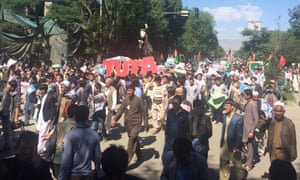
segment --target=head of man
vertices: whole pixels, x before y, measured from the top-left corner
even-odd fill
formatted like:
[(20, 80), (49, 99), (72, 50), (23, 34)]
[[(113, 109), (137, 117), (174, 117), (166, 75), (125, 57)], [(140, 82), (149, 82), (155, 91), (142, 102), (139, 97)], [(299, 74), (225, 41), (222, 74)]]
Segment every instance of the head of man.
[(203, 114), (205, 113), (205, 107), (204, 103), (200, 100), (196, 99), (193, 103), (193, 105), (194, 109), (193, 107), (195, 114), (200, 114), (198, 115)]
[(274, 113), (275, 111), (274, 119), (278, 121), (282, 121), (284, 119), (284, 115), (285, 111), (284, 104), (281, 102), (279, 101), (275, 103), (274, 106)]
[(134, 87), (134, 85), (130, 85), (127, 89), (127, 95), (131, 100), (134, 96), (135, 85)]
[(253, 98), (253, 93), (251, 89), (245, 89), (243, 93), (244, 98), (247, 100), (249, 100)]
[(176, 159), (179, 164), (184, 164), (188, 163), (188, 158), (190, 154), (193, 150), (192, 144), (190, 140), (187, 138), (176, 138), (174, 141), (172, 148), (174, 155)]
[(105, 87), (110, 87), (112, 83), (112, 79), (111, 78), (107, 78), (105, 81)]
[(178, 95), (177, 95), (174, 97), (173, 98), (172, 102), (173, 108), (176, 112), (177, 111), (180, 109), (180, 106), (182, 102), (182, 97)]
[(158, 86), (162, 85), (161, 84), (161, 77), (160, 76), (156, 76), (154, 79), (155, 84)]
[(13, 92), (11, 91), (15, 91), (17, 89), (18, 85), (17, 81), (16, 80), (12, 80), (8, 82), (7, 85), (7, 90)]
[(22, 132), (17, 142), (16, 154), (17, 154), (18, 159), (25, 163), (33, 163), (34, 159), (38, 156), (37, 152), (38, 136), (36, 133), (29, 131), (26, 131)]
[(215, 83), (217, 86), (221, 85), (222, 81), (221, 82), (221, 77), (216, 77), (215, 79)]
[(40, 95), (42, 95), (46, 94), (48, 90), (48, 86), (45, 84), (39, 84), (38, 88)]
[(225, 100), (223, 107), (224, 108), (224, 112), (226, 115), (231, 113), (234, 112), (235, 106), (235, 104), (233, 100), (229, 99)]
[(88, 120), (89, 112), (89, 108), (86, 106), (82, 105), (77, 107), (77, 111), (75, 115), (75, 121), (79, 123), (86, 123)]
[(105, 150), (102, 155), (101, 162), (103, 170), (106, 176), (112, 179), (122, 179), (126, 172), (128, 164), (128, 155), (125, 149), (121, 147), (118, 147), (114, 145), (112, 145)]

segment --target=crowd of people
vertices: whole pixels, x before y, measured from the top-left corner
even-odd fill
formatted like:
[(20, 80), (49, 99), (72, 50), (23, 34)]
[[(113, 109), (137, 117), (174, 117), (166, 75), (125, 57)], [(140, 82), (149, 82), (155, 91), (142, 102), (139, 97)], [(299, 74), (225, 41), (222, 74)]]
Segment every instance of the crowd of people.
[[(17, 155), (15, 161), (22, 161), (21, 165), (28, 163), (28, 168), (32, 173), (21, 170), (16, 173), (11, 173), (10, 168), (11, 162), (1, 162), (2, 177), (10, 177), (14, 179), (52, 179), (51, 175), (44, 169), (51, 168), (53, 176), (58, 179), (109, 179), (136, 178), (125, 174), (128, 164), (140, 161), (143, 155), (140, 148), (139, 133), (145, 131), (152, 135), (164, 130), (165, 138), (163, 151), (161, 156), (163, 165), (161, 179), (209, 179), (208, 174), (207, 160), (209, 152), (209, 140), (213, 134), (213, 124), (222, 123), (220, 165), (219, 178), (223, 180), (234, 176), (238, 179), (244, 179), (248, 171), (252, 170), (263, 154), (269, 153), (271, 163), (280, 160), (289, 163), (297, 158), (295, 126), (291, 120), (284, 116), (286, 106), (281, 102), (282, 94), (273, 80), (266, 82), (264, 76), (263, 68), (257, 67), (252, 71), (244, 64), (232, 66), (227, 72), (217, 72), (210, 63), (201, 63), (198, 67), (193, 69), (187, 66), (185, 75), (176, 75), (171, 68), (155, 73), (149, 72), (145, 75), (129, 73), (125, 78), (120, 78), (115, 70), (110, 76), (95, 71), (94, 66), (88, 65), (84, 70), (77, 66), (67, 65), (63, 67), (48, 67), (43, 65), (39, 68), (23, 68), (16, 64), (7, 69), (2, 71), (2, 80), (5, 85), (0, 109), (4, 140), (4, 150), (9, 150), (24, 145), (23, 141), (15, 144), (12, 137), (15, 129), (20, 124), (19, 117), (24, 114), (24, 126), (28, 126), (32, 121), (37, 129), (35, 133), (24, 132), (20, 139), (28, 142), (25, 153), (30, 157), (25, 162), (24, 158)], [(127, 154), (121, 147), (113, 146), (101, 153), (100, 141), (109, 137), (121, 117), (124, 117), (124, 124), (128, 137)], [(114, 161), (112, 157), (119, 157), (122, 162)], [(230, 170), (230, 161), (234, 167), (233, 175)], [(112, 161), (108, 160), (105, 154), (109, 155)], [(91, 160), (95, 165), (92, 171)], [(120, 168), (115, 168), (114, 163)]]

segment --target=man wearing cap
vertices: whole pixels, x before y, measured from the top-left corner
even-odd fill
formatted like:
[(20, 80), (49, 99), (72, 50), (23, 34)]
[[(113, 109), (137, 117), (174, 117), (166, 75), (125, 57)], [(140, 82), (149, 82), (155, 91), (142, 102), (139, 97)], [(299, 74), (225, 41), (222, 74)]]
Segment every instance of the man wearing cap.
[(297, 157), (296, 133), (294, 124), (291, 120), (284, 116), (285, 111), (284, 104), (279, 101), (274, 104), (274, 117), (271, 122), (269, 127), (268, 136), (268, 151), (270, 155), (270, 160), (271, 162), (276, 159), (284, 160), (289, 162), (294, 161)]
[(234, 167), (236, 175), (235, 175), (237, 180), (242, 180), (244, 177), (244, 171), (242, 166), (242, 162), (241, 153), (242, 147), (243, 125), (243, 120), (242, 116), (235, 113), (234, 101), (228, 98), (224, 103), (224, 109), (225, 113), (222, 119), (223, 121), (222, 127), (221, 142), (220, 148), (221, 146), (220, 163), (220, 169), (219, 174), (220, 180), (228, 180), (230, 177), (230, 160)]

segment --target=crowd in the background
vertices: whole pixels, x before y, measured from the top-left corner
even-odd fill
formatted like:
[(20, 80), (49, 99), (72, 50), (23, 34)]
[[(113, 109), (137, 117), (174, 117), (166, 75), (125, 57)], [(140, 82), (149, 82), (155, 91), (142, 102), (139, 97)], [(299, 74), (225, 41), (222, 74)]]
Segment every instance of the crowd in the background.
[[(43, 169), (47, 166), (52, 167), (54, 176), (59, 179), (80, 178), (90, 179), (92, 175), (99, 178), (103, 175), (101, 169), (101, 152), (99, 141), (104, 139), (108, 140), (119, 119), (124, 114), (125, 127), (129, 138), (128, 143), (126, 162), (139, 161), (143, 158), (139, 138), (139, 132), (144, 130), (153, 135), (161, 131), (165, 133), (164, 149), (161, 158), (164, 166), (161, 179), (208, 179), (207, 162), (210, 147), (209, 140), (213, 134), (213, 124), (222, 123), (221, 151), (220, 160), (220, 179), (230, 179), (229, 160), (234, 165), (236, 178), (241, 179), (260, 161), (260, 157), (269, 152), (271, 162), (275, 160), (293, 161), (297, 157), (295, 128), (292, 122), (284, 116), (284, 104), (280, 102), (283, 98), (282, 90), (277, 87), (277, 82), (273, 80), (265, 81), (263, 67), (255, 67), (252, 71), (244, 64), (236, 64), (224, 72), (217, 71), (211, 63), (201, 63), (195, 68), (186, 65), (186, 74), (177, 74), (171, 69), (165, 69), (157, 73), (149, 72), (145, 75), (129, 73), (127, 77), (120, 78), (115, 70), (110, 76), (96, 72), (93, 65), (88, 65), (83, 69), (76, 65), (67, 64), (61, 67), (48, 67), (42, 64), (40, 68), (22, 67), (16, 64), (7, 69), (2, 69), (1, 80), (5, 86), (2, 97), (1, 116), (4, 138), (4, 149), (10, 149), (15, 147), (12, 137), (14, 129), (20, 126), (20, 116), (24, 114), (23, 122), (25, 126), (35, 123), (37, 135), (36, 151), (43, 163), (39, 167)], [(298, 78), (294, 73), (291, 77), (291, 89), (298, 92)], [(104, 169), (108, 180), (119, 169)], [(90, 160), (95, 162), (95, 174), (91, 172)], [(120, 176), (126, 172), (121, 170), (116, 175)], [(117, 147), (111, 147), (110, 151), (117, 151)], [(23, 177), (28, 177), (33, 174), (26, 173)], [(103, 169), (108, 166), (102, 164)]]

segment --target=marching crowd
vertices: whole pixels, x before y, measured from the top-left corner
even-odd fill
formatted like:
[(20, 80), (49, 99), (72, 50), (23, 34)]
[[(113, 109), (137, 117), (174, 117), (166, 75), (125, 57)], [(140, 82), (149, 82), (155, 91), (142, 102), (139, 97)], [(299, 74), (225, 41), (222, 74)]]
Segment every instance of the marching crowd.
[[(129, 73), (126, 77), (120, 78), (115, 70), (109, 77), (96, 71), (90, 66), (83, 70), (76, 66), (69, 65), (62, 68), (53, 68), (43, 65), (39, 68), (22, 68), (17, 64), (13, 65), (7, 70), (3, 70), (1, 79), (5, 86), (0, 109), (4, 140), (4, 150), (15, 148), (17, 156), (11, 160), (0, 161), (1, 176), (10, 179), (52, 179), (49, 169), (51, 167), (54, 178), (62, 179), (140, 179), (126, 174), (127, 164), (142, 160), (142, 152), (140, 148), (139, 133), (145, 131), (152, 135), (164, 130), (165, 139), (163, 152), (161, 156), (163, 165), (161, 179), (209, 179), (207, 161), (209, 150), (209, 139), (213, 135), (212, 124), (222, 123), (220, 164), (219, 179), (228, 179), (233, 176), (237, 179), (244, 179), (247, 172), (254, 168), (255, 164), (259, 162), (262, 155), (269, 153), (272, 166), (278, 169), (271, 172), (285, 171), (280, 163), (285, 163), (291, 179), (296, 179), (296, 174), (290, 162), (295, 160), (297, 156), (295, 127), (292, 121), (284, 116), (285, 106), (281, 101), (282, 93), (278, 88), (275, 81), (265, 82), (263, 68), (257, 66), (253, 72), (245, 65), (235, 65), (226, 73), (216, 72), (210, 64), (201, 63), (196, 70), (187, 67), (185, 75), (176, 75), (171, 68), (155, 73), (149, 72), (145, 75)], [(122, 147), (112, 146), (102, 152), (100, 145), (101, 140), (108, 139), (121, 116), (124, 116), (124, 125), (129, 138), (126, 152)], [(13, 141), (14, 129), (20, 125), (19, 116), (24, 114), (24, 126), (30, 125), (30, 121), (35, 123), (36, 133), (24, 131), (17, 142)], [(235, 174), (231, 174), (230, 167), (232, 162)], [(280, 176), (274, 177), (270, 173), (270, 179), (275, 179)], [(95, 165), (92, 171), (91, 160)]]

